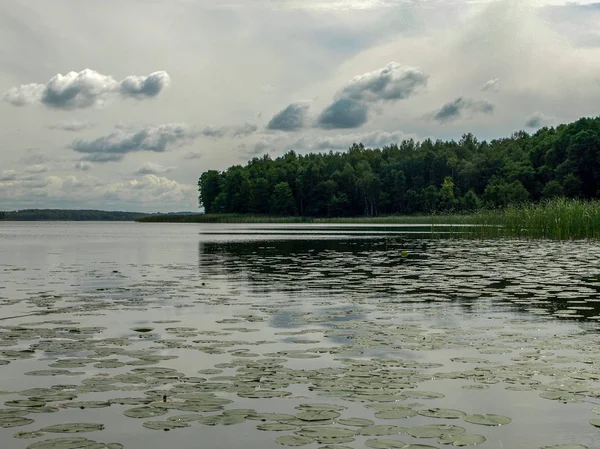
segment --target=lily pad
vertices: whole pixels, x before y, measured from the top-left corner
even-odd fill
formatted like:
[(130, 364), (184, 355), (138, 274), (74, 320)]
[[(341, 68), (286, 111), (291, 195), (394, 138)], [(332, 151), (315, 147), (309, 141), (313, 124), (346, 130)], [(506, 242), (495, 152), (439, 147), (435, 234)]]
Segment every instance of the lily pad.
[(384, 419), (404, 419), (416, 416), (418, 413), (411, 409), (407, 408), (405, 409), (379, 411), (374, 414), (377, 418)]
[(369, 439), (365, 441), (365, 446), (376, 449), (402, 449), (407, 444), (399, 440), (385, 439), (381, 439), (375, 438), (377, 439)]
[(180, 428), (190, 427), (188, 426), (190, 425), (184, 422), (170, 421), (147, 421), (142, 424), (146, 429), (168, 431), (175, 429)]
[(376, 436), (397, 435), (402, 433), (406, 431), (406, 428), (398, 426), (386, 425), (372, 425), (374, 426), (365, 427), (360, 429), (359, 432), (361, 435), (370, 436)]
[(298, 426), (290, 424), (278, 423), (266, 423), (257, 425), (257, 430), (267, 431), (289, 431), (298, 429)]
[(105, 429), (103, 424), (85, 423), (67, 423), (65, 424), (60, 424), (48, 426), (41, 429), (39, 429), (43, 432), (60, 433), (80, 433), (97, 431)]
[(216, 425), (231, 425), (240, 424), (245, 421), (245, 417), (241, 415), (215, 415), (211, 416), (205, 416), (198, 419), (198, 421), (202, 424), (213, 426)]
[(128, 409), (123, 412), (125, 416), (133, 418), (149, 418), (159, 416), (168, 413), (168, 409), (159, 407), (143, 406), (145, 407), (140, 407)]
[(485, 436), (474, 434), (463, 434), (459, 435), (444, 435), (437, 440), (441, 444), (451, 444), (455, 446), (468, 446), (480, 444), (485, 442), (486, 440)]
[(468, 415), (463, 418), (467, 423), (476, 424), (490, 426), (499, 426), (508, 424), (512, 421), (511, 418), (499, 415), (491, 414), (476, 414), (472, 415)]
[(23, 426), (33, 423), (34, 421), (33, 419), (27, 418), (20, 416), (0, 416), (0, 428), (9, 428)]
[(368, 427), (373, 425), (374, 423), (372, 420), (360, 418), (349, 418), (347, 419), (338, 419), (337, 421), (338, 423), (346, 426), (359, 427)]
[(329, 420), (337, 418), (340, 416), (340, 413), (330, 410), (306, 410), (297, 414), (296, 413), (296, 418), (305, 421), (318, 421)]
[(406, 430), (408, 434), (416, 438), (439, 438), (446, 435), (459, 435), (464, 433), (467, 431), (462, 427), (451, 425), (425, 425), (423, 426), (413, 427)]
[(316, 441), (313, 438), (302, 436), (293, 435), (295, 436), (281, 436), (276, 438), (276, 442), (281, 445), (290, 446), (294, 446), (292, 447), (307, 445)]
[(467, 414), (461, 411), (452, 409), (430, 408), (431, 409), (422, 410), (418, 411), (418, 414), (424, 416), (436, 418), (449, 419), (456, 419), (465, 417)]

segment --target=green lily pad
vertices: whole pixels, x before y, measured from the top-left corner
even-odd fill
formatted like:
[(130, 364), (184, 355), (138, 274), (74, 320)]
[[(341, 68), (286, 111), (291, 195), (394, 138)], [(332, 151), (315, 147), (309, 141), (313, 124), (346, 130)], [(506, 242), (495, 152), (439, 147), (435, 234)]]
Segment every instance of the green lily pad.
[(300, 410), (323, 411), (342, 411), (347, 409), (347, 407), (341, 405), (333, 404), (325, 404), (316, 403), (312, 404), (302, 404), (295, 407), (296, 409)]
[(37, 438), (45, 435), (45, 432), (39, 431), (31, 431), (27, 432), (18, 432), (13, 435), (14, 438), (23, 439), (28, 439)]
[(190, 425), (184, 422), (170, 421), (147, 421), (142, 423), (143, 427), (153, 430), (169, 431), (174, 429), (181, 428), (189, 427)]
[(445, 435), (459, 435), (465, 433), (466, 429), (458, 426), (450, 425), (426, 425), (409, 428), (407, 429), (407, 433), (412, 436), (416, 438), (439, 438)]
[(366, 427), (359, 429), (359, 434), (367, 436), (378, 436), (397, 435), (402, 433), (406, 431), (406, 428), (398, 426), (386, 425), (375, 425)]
[(197, 414), (187, 414), (183, 415), (178, 415), (172, 416), (167, 418), (168, 421), (181, 422), (190, 422), (197, 421), (200, 417), (201, 419), (201, 415)]
[(340, 413), (330, 410), (306, 410), (297, 414), (296, 413), (296, 418), (305, 421), (318, 421), (329, 420), (337, 418), (340, 416)]
[(473, 424), (485, 425), (490, 426), (499, 426), (508, 424), (512, 421), (511, 418), (499, 415), (491, 414), (475, 414), (473, 415), (468, 415), (463, 418), (466, 422)]
[(240, 424), (245, 421), (245, 417), (241, 415), (215, 415), (211, 416), (205, 416), (197, 420), (202, 424), (213, 426), (216, 425), (231, 425)]
[(103, 408), (111, 406), (110, 402), (100, 401), (78, 401), (76, 402), (67, 402), (63, 404), (64, 407), (85, 409), (86, 408)]
[(480, 444), (485, 442), (486, 440), (485, 436), (474, 434), (463, 434), (459, 435), (444, 435), (437, 440), (441, 444), (451, 444), (455, 446), (468, 446)]
[(41, 429), (39, 429), (43, 432), (60, 433), (80, 433), (97, 431), (105, 429), (103, 424), (85, 423), (67, 423), (65, 424), (60, 424), (48, 426)]
[(594, 418), (596, 419), (592, 419), (588, 422), (593, 426), (598, 427), (600, 428), (600, 418)]
[(164, 408), (147, 406), (133, 408), (123, 411), (124, 415), (133, 418), (149, 418), (159, 416), (168, 413), (168, 409)]
[(556, 444), (552, 446), (545, 446), (539, 449), (590, 449), (586, 446), (581, 445), (583, 444)]
[(407, 408), (405, 409), (379, 411), (374, 414), (377, 418), (384, 419), (403, 419), (413, 417), (419, 413), (411, 409)]
[(267, 431), (289, 431), (298, 429), (298, 426), (290, 424), (278, 423), (266, 423), (257, 425), (257, 430)]
[(276, 438), (276, 442), (281, 445), (290, 446), (295, 446), (293, 447), (307, 445), (316, 441), (313, 438), (301, 436), (293, 435), (295, 436), (281, 436)]
[(11, 401), (7, 401), (3, 404), (10, 407), (40, 407), (45, 406), (46, 402), (47, 401), (37, 400), (13, 400)]
[(368, 427), (373, 425), (374, 423), (372, 420), (360, 418), (349, 418), (347, 419), (339, 419), (336, 421), (340, 424), (348, 426), (357, 427)]
[(369, 439), (365, 441), (365, 446), (376, 449), (402, 449), (407, 444), (401, 441), (389, 439), (381, 439), (378, 438), (374, 439)]
[(0, 418), (0, 428), (9, 428), (23, 426), (33, 423), (34, 421), (33, 419), (27, 418), (20, 416), (4, 416)]
[(465, 417), (467, 413), (457, 410), (451, 409), (429, 408), (431, 409), (422, 410), (418, 411), (418, 414), (424, 416), (436, 418), (449, 419), (456, 419)]
[(96, 442), (85, 438), (78, 437), (74, 438), (62, 438), (50, 439), (37, 442), (30, 444), (26, 449), (85, 449)]

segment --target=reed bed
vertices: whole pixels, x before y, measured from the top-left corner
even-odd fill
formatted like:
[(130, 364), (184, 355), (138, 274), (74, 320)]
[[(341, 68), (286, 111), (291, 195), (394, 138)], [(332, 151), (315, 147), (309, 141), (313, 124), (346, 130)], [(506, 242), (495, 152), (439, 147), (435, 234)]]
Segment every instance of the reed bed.
[(600, 201), (589, 201), (574, 199), (557, 198), (536, 203), (514, 204), (502, 209), (485, 209), (469, 214), (435, 214), (424, 216), (390, 216), (368, 217), (317, 218), (303, 217), (284, 217), (264, 215), (229, 214), (161, 215), (146, 217), (137, 220), (143, 222), (215, 223), (273, 223), (288, 224), (305, 223), (328, 224), (430, 224), (432, 233), (454, 237), (499, 238), (522, 238), (564, 240), (573, 239), (600, 239)]

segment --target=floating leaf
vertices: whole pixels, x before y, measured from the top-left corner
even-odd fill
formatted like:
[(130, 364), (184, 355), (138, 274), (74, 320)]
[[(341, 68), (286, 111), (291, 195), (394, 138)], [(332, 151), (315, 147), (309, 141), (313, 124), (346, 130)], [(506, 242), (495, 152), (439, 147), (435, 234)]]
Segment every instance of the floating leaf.
[(463, 418), (467, 414), (461, 411), (452, 409), (430, 408), (431, 409), (422, 410), (418, 411), (418, 414), (424, 416), (437, 418), (448, 419), (454, 419)]
[(480, 444), (486, 441), (485, 437), (481, 435), (471, 434), (463, 434), (459, 435), (444, 435), (437, 440), (441, 444), (451, 444), (455, 446), (468, 446)]
[(337, 418), (340, 416), (340, 413), (330, 410), (306, 410), (295, 415), (297, 419), (304, 421), (318, 421), (329, 420)]
[(295, 436), (281, 436), (276, 438), (276, 442), (281, 445), (292, 446), (301, 446), (310, 444), (314, 442), (315, 440), (309, 437), (299, 436), (293, 435)]
[(397, 426), (387, 425), (373, 425), (373, 426), (361, 428), (358, 432), (362, 435), (369, 436), (377, 436), (396, 435), (406, 431), (406, 428)]
[(60, 424), (48, 426), (41, 429), (39, 429), (43, 432), (60, 433), (80, 433), (97, 431), (105, 429), (103, 424), (83, 423), (67, 423), (65, 424)]
[(159, 416), (168, 413), (168, 409), (164, 408), (155, 407), (147, 406), (143, 406), (145, 407), (140, 407), (128, 409), (123, 412), (125, 416), (133, 418), (147, 418)]
[(399, 440), (385, 439), (369, 439), (365, 441), (365, 446), (376, 449), (402, 449), (407, 444)]
[(142, 423), (143, 427), (153, 430), (169, 431), (174, 429), (181, 428), (189, 427), (189, 424), (184, 422), (168, 421), (147, 421)]
[(458, 426), (450, 425), (425, 425), (423, 426), (413, 427), (406, 430), (408, 434), (416, 438), (439, 438), (446, 435), (457, 435), (465, 433), (466, 429)]
[(266, 423), (257, 425), (257, 430), (267, 431), (286, 431), (295, 430), (299, 427), (298, 426), (290, 424), (278, 423)]
[(374, 423), (372, 420), (360, 418), (349, 418), (347, 419), (339, 419), (336, 421), (340, 424), (348, 426), (359, 427), (368, 427), (373, 425)]
[(473, 415), (468, 415), (463, 418), (465, 421), (474, 424), (484, 425), (491, 426), (499, 426), (508, 424), (512, 421), (511, 418), (499, 415), (491, 414), (475, 414)]

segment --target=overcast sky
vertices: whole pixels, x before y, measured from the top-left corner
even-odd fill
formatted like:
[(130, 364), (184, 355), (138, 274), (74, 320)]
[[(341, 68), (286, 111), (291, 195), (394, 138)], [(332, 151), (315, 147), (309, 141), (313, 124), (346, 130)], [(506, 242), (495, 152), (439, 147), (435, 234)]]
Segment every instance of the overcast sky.
[(541, 0), (158, 0), (2, 0), (0, 8), (0, 210), (31, 208), (85, 208), (166, 212), (197, 209), (197, 178), (208, 169), (222, 170), (268, 152), (274, 158), (294, 148), (298, 153), (347, 149), (354, 141), (378, 147), (408, 138), (458, 139), (467, 131), (483, 139), (507, 136), (520, 129), (532, 132), (542, 126), (568, 122), (583, 116), (598, 116), (600, 107), (600, 3)]

